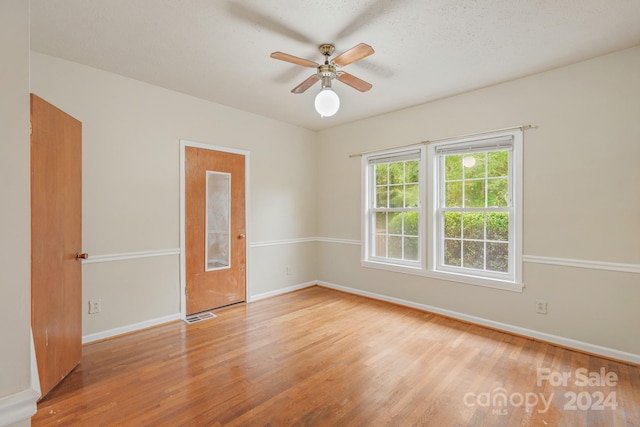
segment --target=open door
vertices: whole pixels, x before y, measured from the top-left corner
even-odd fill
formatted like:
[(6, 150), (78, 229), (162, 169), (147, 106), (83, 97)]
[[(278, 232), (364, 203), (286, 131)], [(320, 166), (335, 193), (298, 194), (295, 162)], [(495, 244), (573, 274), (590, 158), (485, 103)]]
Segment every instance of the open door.
[(246, 301), (246, 232), (245, 199), (245, 155), (186, 146), (185, 151), (185, 267), (186, 311), (187, 315)]
[(31, 94), (31, 320), (42, 398), (52, 389), (80, 362), (82, 341), (81, 263), (79, 258), (87, 255), (81, 254), (82, 242), (81, 236), (82, 226), (81, 184), (82, 128), (81, 122), (38, 97)]

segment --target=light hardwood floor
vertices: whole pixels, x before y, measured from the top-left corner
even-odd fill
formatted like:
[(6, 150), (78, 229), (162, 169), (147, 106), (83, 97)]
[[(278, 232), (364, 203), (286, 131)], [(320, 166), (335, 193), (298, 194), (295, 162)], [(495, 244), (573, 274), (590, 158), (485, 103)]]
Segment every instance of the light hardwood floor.
[[(640, 426), (640, 368), (576, 352), (404, 307), (315, 286), (295, 292), (217, 311), (217, 318), (190, 325), (175, 322), (84, 346), (81, 365), (40, 403), (32, 422), (33, 427), (58, 425), (103, 426), (571, 426)], [(584, 378), (596, 381), (596, 373), (602, 382), (583, 386)], [(564, 384), (560, 377), (570, 375)]]

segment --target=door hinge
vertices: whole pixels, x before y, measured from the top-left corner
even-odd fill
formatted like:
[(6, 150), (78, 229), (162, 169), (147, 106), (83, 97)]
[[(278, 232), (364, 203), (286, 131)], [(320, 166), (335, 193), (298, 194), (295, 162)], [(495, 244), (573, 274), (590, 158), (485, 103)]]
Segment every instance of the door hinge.
[(32, 123), (30, 120), (29, 127), (29, 134), (32, 135)]

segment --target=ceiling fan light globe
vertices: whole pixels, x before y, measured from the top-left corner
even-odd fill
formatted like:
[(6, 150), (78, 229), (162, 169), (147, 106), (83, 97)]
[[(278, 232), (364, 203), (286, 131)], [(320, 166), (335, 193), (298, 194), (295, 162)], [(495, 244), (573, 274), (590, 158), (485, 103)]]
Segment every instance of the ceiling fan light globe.
[(334, 115), (339, 110), (340, 104), (340, 100), (338, 96), (330, 87), (326, 87), (321, 90), (317, 95), (315, 99), (315, 108), (318, 113), (322, 117), (329, 117)]

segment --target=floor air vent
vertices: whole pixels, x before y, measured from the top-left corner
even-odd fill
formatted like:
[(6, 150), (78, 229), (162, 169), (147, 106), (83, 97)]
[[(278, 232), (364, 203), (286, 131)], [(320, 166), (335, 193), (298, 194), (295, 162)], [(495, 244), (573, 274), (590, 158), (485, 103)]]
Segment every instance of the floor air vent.
[(190, 316), (188, 316), (185, 320), (186, 323), (191, 324), (210, 319), (217, 317), (216, 315), (211, 312), (203, 312)]

